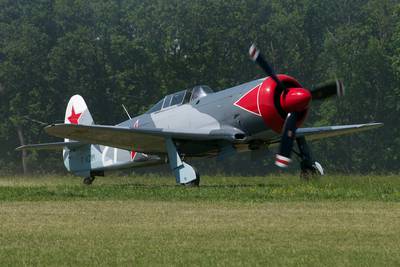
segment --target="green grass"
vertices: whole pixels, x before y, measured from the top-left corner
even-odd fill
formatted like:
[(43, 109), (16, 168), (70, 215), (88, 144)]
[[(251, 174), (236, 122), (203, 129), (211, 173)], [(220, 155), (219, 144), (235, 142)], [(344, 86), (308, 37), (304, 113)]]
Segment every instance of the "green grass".
[(293, 176), (243, 177), (203, 177), (201, 188), (187, 188), (180, 186), (176, 186), (173, 177), (142, 176), (138, 177), (103, 177), (97, 178), (92, 186), (87, 187), (82, 185), (81, 179), (69, 176), (63, 177), (48, 177), (32, 177), (28, 178), (14, 177), (0, 178), (0, 201), (31, 201), (54, 200), (124, 200), (187, 201), (227, 201), (250, 202), (281, 201), (309, 201), (332, 200), (361, 200), (400, 201), (400, 177), (396, 176), (329, 176), (310, 182), (304, 182)]
[(62, 177), (0, 177), (0, 266), (20, 265), (39, 266), (163, 266), (167, 265), (236, 266), (400, 266), (400, 178), (396, 176), (327, 176), (318, 181), (303, 183), (293, 176), (245, 177), (203, 177), (201, 188), (186, 188), (175, 186), (173, 177), (112, 177), (98, 178), (91, 187), (81, 185), (81, 180), (70, 176)]

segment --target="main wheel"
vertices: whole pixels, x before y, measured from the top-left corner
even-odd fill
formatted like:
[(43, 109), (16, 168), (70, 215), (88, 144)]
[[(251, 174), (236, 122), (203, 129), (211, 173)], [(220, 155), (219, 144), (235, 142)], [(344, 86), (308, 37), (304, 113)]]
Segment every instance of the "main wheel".
[(320, 163), (317, 162), (313, 162), (315, 163), (310, 166), (310, 165), (305, 163), (301, 163), (301, 167), (300, 178), (303, 180), (307, 181), (313, 178), (319, 178), (319, 177), (324, 175), (324, 171)]
[(302, 171), (301, 169), (300, 175), (300, 179), (306, 181), (308, 181), (317, 176), (316, 173), (316, 171), (311, 169), (303, 169)]
[(190, 182), (183, 184), (184, 186), (189, 187), (199, 187), (200, 183), (200, 176), (198, 172), (196, 170), (195, 174), (196, 172), (196, 179)]
[(88, 176), (90, 177), (85, 177), (83, 181), (84, 184), (87, 185), (91, 185), (95, 179), (95, 176)]

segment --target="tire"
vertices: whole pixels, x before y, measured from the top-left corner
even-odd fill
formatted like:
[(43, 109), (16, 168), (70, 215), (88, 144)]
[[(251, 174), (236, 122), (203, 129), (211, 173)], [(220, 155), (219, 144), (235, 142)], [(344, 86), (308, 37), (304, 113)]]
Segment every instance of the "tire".
[(83, 179), (83, 183), (86, 185), (91, 185), (95, 179), (94, 175), (93, 177), (86, 177)]
[(304, 169), (306, 170), (301, 170), (300, 175), (300, 179), (304, 181), (308, 181), (315, 177), (316, 175), (315, 171), (308, 169)]
[(188, 183), (184, 184), (184, 186), (189, 187), (199, 187), (200, 183), (200, 176), (196, 170), (196, 179)]
[(324, 175), (324, 171), (320, 163), (316, 162), (315, 161), (312, 165), (310, 162), (301, 162), (300, 167), (301, 165), (300, 179), (306, 181), (308, 181), (312, 179), (317, 179)]
[(315, 168), (309, 168), (305, 169), (302, 169), (300, 173), (300, 179), (304, 181), (309, 181), (313, 179), (316, 180), (320, 178), (322, 176), (319, 171)]

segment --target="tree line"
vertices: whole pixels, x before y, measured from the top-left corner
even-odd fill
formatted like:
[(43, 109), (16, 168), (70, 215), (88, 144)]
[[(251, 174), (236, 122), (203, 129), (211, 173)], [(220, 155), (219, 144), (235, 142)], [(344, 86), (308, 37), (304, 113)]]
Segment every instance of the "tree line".
[[(13, 151), (19, 144), (58, 141), (42, 132), (43, 126), (49, 123), (63, 121), (67, 100), (77, 92), (85, 98), (96, 123), (113, 124), (126, 119), (120, 104), (125, 104), (131, 114), (138, 114), (145, 111), (165, 94), (192, 87), (197, 84), (207, 84), (216, 91), (264, 76), (262, 72), (248, 59), (247, 52), (251, 43), (256, 42), (278, 73), (286, 73), (297, 78), (304, 86), (309, 87), (336, 77), (341, 78), (346, 85), (346, 97), (340, 100), (333, 99), (313, 104), (306, 126), (362, 123), (376, 121), (385, 123), (385, 127), (378, 130), (342, 138), (332, 138), (311, 144), (315, 156), (328, 170), (340, 172), (398, 172), (400, 168), (400, 115), (400, 4), (394, 0), (317, 0), (235, 0), (231, 1), (207, 0), (184, 1), (174, 0), (141, 1), (137, 0), (73, 0), (0, 0), (0, 111), (3, 117), (0, 121), (0, 173), (22, 173), (21, 153)], [(203, 168), (220, 172), (250, 174), (269, 173), (273, 157), (265, 153), (256, 159), (244, 154), (229, 158), (225, 163), (210, 161), (199, 163)], [(25, 167), (32, 172), (59, 172), (62, 168), (62, 155), (54, 152), (38, 151), (25, 154)]]

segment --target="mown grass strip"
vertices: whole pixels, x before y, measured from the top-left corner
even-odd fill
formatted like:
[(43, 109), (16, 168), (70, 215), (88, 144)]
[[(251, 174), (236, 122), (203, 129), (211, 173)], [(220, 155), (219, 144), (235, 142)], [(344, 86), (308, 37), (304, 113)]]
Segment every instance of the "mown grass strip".
[(400, 203), (375, 201), (346, 201), (243, 203), (237, 202), (183, 202), (126, 200), (128, 201), (78, 201), (0, 202), (0, 266), (400, 266), (400, 227), (398, 223), (400, 216)]
[(333, 176), (325, 177), (320, 180), (308, 182), (302, 182), (295, 178), (286, 176), (274, 179), (257, 177), (253, 179), (246, 177), (234, 177), (230, 179), (223, 177), (206, 177), (203, 181), (203, 185), (199, 188), (188, 188), (174, 185), (172, 179), (138, 177), (127, 183), (125, 179), (120, 185), (117, 178), (109, 178), (101, 180), (91, 186), (83, 186), (76, 180), (66, 179), (62, 182), (56, 183), (49, 178), (47, 186), (43, 181), (36, 186), (30, 179), (26, 184), (18, 183), (11, 185), (4, 183), (0, 188), (0, 201), (8, 201), (79, 200), (125, 200), (129, 199), (137, 200), (174, 201), (225, 201), (254, 202), (258, 203), (268, 201), (307, 201), (330, 200), (368, 200), (391, 201), (400, 201), (400, 183), (398, 177), (393, 176), (389, 177), (382, 176), (366, 177), (359, 176), (355, 177)]

